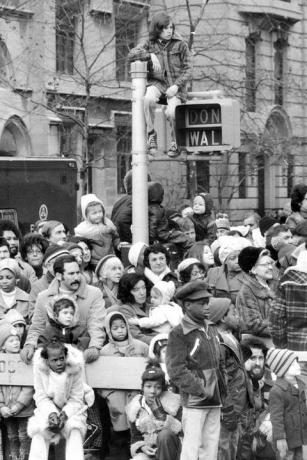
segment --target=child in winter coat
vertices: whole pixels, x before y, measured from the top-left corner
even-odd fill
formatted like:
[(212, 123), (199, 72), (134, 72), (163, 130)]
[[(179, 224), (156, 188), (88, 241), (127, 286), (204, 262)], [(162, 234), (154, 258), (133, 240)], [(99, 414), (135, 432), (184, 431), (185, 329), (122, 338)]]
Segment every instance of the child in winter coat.
[(280, 460), (299, 460), (303, 459), (303, 453), (302, 446), (307, 444), (307, 412), (304, 380), (300, 378), (300, 367), (295, 353), (286, 349), (277, 349), (270, 348), (267, 354), (266, 363), (277, 378), (270, 392), (269, 401), (270, 417), (273, 430), (273, 442), (278, 452)]
[[(34, 391), (32, 387), (22, 386), (0, 385), (0, 413), (7, 432), (8, 444), (7, 448), (10, 453), (11, 460), (27, 460), (30, 448), (30, 439), (27, 434), (27, 426), (29, 417), (33, 415), (34, 405), (33, 395)], [(15, 328), (10, 323), (5, 320), (0, 320), (0, 344), (1, 352), (9, 354), (18, 354), (20, 350), (20, 338)]]
[(136, 325), (142, 328), (151, 329), (159, 334), (162, 333), (169, 333), (171, 329), (178, 325), (183, 317), (183, 313), (181, 307), (170, 300), (173, 298), (175, 291), (175, 286), (173, 282), (158, 281), (151, 289), (151, 307), (149, 311), (149, 317), (139, 318), (133, 318), (129, 319), (129, 324)]
[[(123, 314), (117, 311), (113, 311), (106, 315), (105, 323), (106, 331), (109, 341), (101, 350), (100, 353), (103, 356), (128, 357), (138, 356), (143, 357), (148, 357), (148, 345), (141, 341), (136, 339), (131, 336), (127, 322)], [(107, 402), (109, 408), (113, 430), (116, 432), (128, 430), (129, 426), (125, 411), (125, 408), (127, 404), (136, 393), (131, 391), (111, 390), (102, 390), (102, 389), (97, 392), (108, 401)], [(116, 365), (113, 366), (116, 370)]]
[(28, 425), (28, 434), (32, 439), (29, 460), (47, 460), (50, 443), (57, 443), (61, 437), (66, 439), (65, 460), (83, 460), (83, 439), (87, 431), (86, 418), (87, 406), (92, 405), (94, 400), (93, 391), (87, 387), (88, 391), (86, 392), (83, 380), (84, 367), (83, 354), (78, 350), (55, 339), (36, 351), (33, 360), (34, 390), (35, 388), (34, 398), (36, 405), (34, 416), (30, 418)]
[(157, 362), (150, 361), (145, 370), (142, 376), (142, 394), (136, 395), (126, 408), (127, 413), (130, 424), (131, 436), (131, 450), (132, 460), (148, 460), (151, 458), (158, 460), (177, 460), (179, 454), (180, 444), (179, 434), (182, 428), (180, 418), (180, 396), (166, 390), (166, 385), (164, 373)]
[(215, 221), (212, 215), (213, 205), (213, 201), (211, 196), (207, 193), (200, 193), (196, 195), (193, 201), (193, 214), (190, 218), (194, 224), (196, 236), (196, 241), (200, 241), (204, 239), (208, 239), (212, 243), (215, 238)]
[(81, 210), (84, 221), (79, 224), (74, 230), (76, 236), (87, 238), (90, 242), (92, 246), (92, 252), (91, 263), (95, 266), (97, 265), (98, 261), (106, 255), (114, 253), (114, 250), (120, 248), (120, 241), (117, 230), (112, 221), (105, 216), (105, 209), (101, 200), (94, 194), (88, 194), (81, 197)]
[(23, 316), (16, 310), (15, 309), (11, 309), (4, 315), (4, 319), (10, 323), (15, 329), (20, 339), (20, 348), (22, 349), (24, 345), (27, 335), (27, 326)]
[(15, 309), (21, 313), (27, 323), (29, 323), (29, 294), (17, 287), (17, 282), (19, 278), (20, 274), (20, 270), (17, 263), (14, 259), (8, 258), (0, 261), (0, 319), (2, 319), (7, 312), (11, 309)]
[(59, 341), (76, 346), (79, 349), (83, 351), (88, 348), (90, 337), (85, 327), (79, 324), (79, 309), (78, 305), (73, 298), (67, 294), (61, 294), (54, 296), (47, 308), (48, 322), (44, 331), (40, 336), (38, 340), (39, 346), (45, 346), (55, 336)]

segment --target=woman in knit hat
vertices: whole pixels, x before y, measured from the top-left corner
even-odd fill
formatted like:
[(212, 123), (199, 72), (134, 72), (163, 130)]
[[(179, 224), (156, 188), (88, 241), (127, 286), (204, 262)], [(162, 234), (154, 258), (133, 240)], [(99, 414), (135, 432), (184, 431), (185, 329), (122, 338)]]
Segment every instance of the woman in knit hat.
[(211, 268), (208, 272), (206, 280), (211, 291), (214, 297), (226, 297), (231, 299), (234, 304), (236, 303), (236, 298), (238, 293), (241, 288), (244, 279), (244, 275), (238, 263), (238, 257), (241, 250), (249, 245), (249, 241), (244, 238), (236, 236), (227, 236), (229, 235), (219, 237), (219, 247), (218, 252), (220, 261), (223, 265)]
[(204, 265), (196, 258), (194, 257), (190, 257), (185, 259), (178, 265), (177, 271), (178, 270), (179, 277), (182, 284), (198, 279), (204, 279), (206, 272)]
[(242, 321), (242, 332), (249, 335), (253, 335), (263, 340), (267, 346), (272, 346), (272, 342), (269, 325), (269, 314), (272, 306), (274, 295), (268, 284), (273, 278), (273, 261), (268, 250), (261, 248), (257, 248), (250, 246), (243, 249), (239, 255), (238, 262), (242, 270), (245, 272), (246, 276), (237, 298), (237, 305)]
[(101, 259), (98, 263), (95, 272), (96, 276), (98, 279), (98, 287), (101, 289), (105, 303), (105, 308), (109, 308), (111, 306), (115, 304), (119, 305), (121, 303), (118, 297), (118, 285), (121, 278), (124, 272), (124, 268), (122, 263), (120, 259), (114, 255), (110, 254)]
[(20, 274), (19, 267), (17, 263), (14, 259), (4, 259), (0, 261), (0, 318), (3, 318), (8, 311), (13, 308), (21, 313), (25, 321), (29, 324), (30, 319), (29, 316), (29, 294), (17, 287), (17, 282), (19, 278)]
[(215, 221), (212, 215), (214, 205), (212, 198), (209, 193), (200, 193), (196, 195), (193, 201), (193, 214), (190, 218), (194, 224), (195, 228), (196, 237), (196, 241), (200, 241), (206, 238), (211, 242), (215, 239)]

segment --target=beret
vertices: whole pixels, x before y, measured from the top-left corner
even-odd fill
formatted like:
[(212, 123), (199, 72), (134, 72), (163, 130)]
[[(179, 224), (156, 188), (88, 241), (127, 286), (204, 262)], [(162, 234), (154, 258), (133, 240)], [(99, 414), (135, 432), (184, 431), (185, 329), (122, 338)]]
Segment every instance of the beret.
[(208, 298), (212, 296), (208, 290), (208, 285), (205, 281), (199, 280), (194, 280), (196, 281), (191, 281), (187, 283), (183, 286), (178, 289), (176, 293), (176, 298), (179, 300), (197, 300), (205, 298)]
[(267, 250), (262, 248), (250, 246), (248, 246), (241, 251), (238, 257), (238, 263), (240, 267), (244, 272), (249, 273), (252, 268), (254, 267), (258, 260), (262, 252)]

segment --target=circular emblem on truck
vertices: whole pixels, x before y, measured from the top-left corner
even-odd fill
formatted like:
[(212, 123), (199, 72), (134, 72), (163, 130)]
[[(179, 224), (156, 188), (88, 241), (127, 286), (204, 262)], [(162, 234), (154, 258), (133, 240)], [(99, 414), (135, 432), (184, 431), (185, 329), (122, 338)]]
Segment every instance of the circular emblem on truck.
[(39, 209), (39, 219), (42, 220), (47, 220), (48, 216), (48, 209), (46, 205), (44, 204), (42, 204)]

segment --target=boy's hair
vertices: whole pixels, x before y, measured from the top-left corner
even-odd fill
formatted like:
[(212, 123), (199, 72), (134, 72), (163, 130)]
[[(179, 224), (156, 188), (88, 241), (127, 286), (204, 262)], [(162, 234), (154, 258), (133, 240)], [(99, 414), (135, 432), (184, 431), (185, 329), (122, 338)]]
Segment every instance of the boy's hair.
[(154, 41), (158, 39), (163, 29), (167, 27), (171, 22), (172, 24), (173, 30), (173, 34), (175, 30), (175, 27), (172, 21), (171, 17), (164, 12), (160, 12), (160, 13), (155, 14), (152, 19), (149, 28), (149, 38)]
[(260, 349), (263, 353), (265, 359), (268, 351), (268, 350), (267, 346), (260, 340), (259, 340), (256, 338), (251, 338), (249, 339), (244, 339), (241, 343), (241, 345), (249, 347), (251, 349), (253, 348)]
[(102, 209), (103, 213), (103, 217), (104, 215), (104, 208), (102, 204), (98, 201), (91, 201), (86, 207), (85, 211), (85, 215), (88, 216), (88, 215), (89, 208), (91, 208), (97, 205), (100, 205)]
[(150, 268), (149, 261), (149, 255), (152, 253), (156, 254), (161, 253), (162, 253), (165, 255), (166, 259), (166, 264), (168, 265), (170, 261), (170, 256), (168, 251), (162, 244), (158, 243), (157, 243), (155, 244), (154, 244), (145, 249), (144, 254), (144, 260), (143, 262), (144, 266)]
[(48, 343), (42, 348), (41, 353), (40, 353), (42, 358), (47, 360), (49, 356), (48, 351), (49, 350), (59, 350), (64, 351), (64, 355), (67, 356), (68, 350), (66, 346), (65, 346), (63, 342), (59, 341), (57, 337), (52, 337)]
[(57, 258), (55, 262), (54, 261), (53, 269), (55, 274), (58, 273), (63, 274), (64, 272), (64, 267), (65, 263), (68, 263), (77, 262), (74, 256), (68, 254)]
[(75, 305), (73, 299), (70, 299), (66, 296), (67, 297), (63, 297), (56, 300), (53, 305), (53, 311), (55, 316), (57, 317), (60, 311), (61, 311), (66, 308), (72, 307), (75, 313)]

